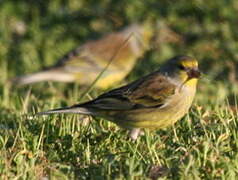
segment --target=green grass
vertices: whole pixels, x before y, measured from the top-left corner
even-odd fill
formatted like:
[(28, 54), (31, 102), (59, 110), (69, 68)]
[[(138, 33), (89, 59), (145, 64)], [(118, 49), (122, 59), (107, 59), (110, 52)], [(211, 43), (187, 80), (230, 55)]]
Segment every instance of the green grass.
[[(48, 176), (52, 177), (90, 179), (116, 179), (132, 179), (136, 178), (141, 179), (145, 179), (151, 176), (160, 176), (164, 178), (183, 179), (212, 179), (216, 178), (233, 179), (237, 176), (238, 163), (238, 156), (237, 152), (238, 144), (238, 127), (237, 114), (228, 109), (226, 105), (210, 105), (208, 110), (204, 107), (196, 105), (191, 110), (189, 114), (171, 128), (154, 132), (147, 132), (135, 142), (129, 140), (125, 130), (120, 129), (113, 124), (107, 122), (102, 119), (90, 119), (89, 125), (82, 125), (82, 116), (74, 116), (70, 115), (64, 116), (36, 117), (20, 115), (21, 110), (12, 112), (8, 110), (2, 111), (1, 130), (1, 137), (0, 141), (1, 149), (1, 164), (0, 168), (2, 176), (10, 178), (17, 177), (31, 179), (40, 176)], [(53, 105), (41, 102), (40, 100), (39, 104), (44, 104), (42, 109), (48, 108)], [(53, 102), (55, 97), (44, 101), (49, 102)], [(34, 95), (30, 95), (29, 99), (37, 98)]]
[[(0, 148), (0, 179), (38, 179), (45, 177), (52, 179), (194, 179), (235, 179), (238, 175), (238, 124), (236, 99), (237, 89), (237, 81), (236, 76), (238, 41), (236, 17), (238, 5), (236, 0), (206, 1), (189, 1), (181, 0), (176, 2), (151, 0), (148, 4), (142, 6), (142, 1), (100, 1), (96, 4), (92, 1), (62, 1), (58, 0), (50, 1), (10, 1), (0, 1)], [(144, 20), (149, 17), (155, 17), (164, 22), (174, 31), (182, 37), (182, 41), (178, 43), (167, 43), (161, 44), (154, 50), (148, 51), (125, 81), (131, 81), (157, 68), (165, 59), (178, 54), (187, 54), (197, 57), (200, 61), (200, 66), (204, 74), (198, 86), (198, 92), (194, 103), (189, 113), (172, 127), (162, 130), (147, 132), (136, 141), (129, 140), (126, 131), (100, 118), (90, 119), (89, 124), (84, 124), (88, 117), (69, 115), (38, 117), (31, 116), (36, 112), (58, 107), (70, 105), (88, 100), (103, 92), (95, 88), (82, 99), (80, 98), (85, 89), (76, 84), (44, 83), (18, 88), (11, 88), (7, 86), (7, 80), (17, 75), (33, 72), (52, 63), (71, 49), (89, 39), (93, 39), (111, 31), (116, 30), (132, 22)]]

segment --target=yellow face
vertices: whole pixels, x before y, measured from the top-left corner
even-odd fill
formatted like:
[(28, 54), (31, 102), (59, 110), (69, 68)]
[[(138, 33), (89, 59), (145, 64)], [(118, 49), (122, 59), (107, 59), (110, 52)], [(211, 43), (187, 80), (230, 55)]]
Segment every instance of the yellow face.
[(201, 74), (198, 68), (198, 63), (196, 59), (188, 57), (184, 57), (180, 59), (179, 59), (177, 63), (176, 64), (178, 69), (179, 76), (183, 82), (187, 85), (192, 86), (196, 85), (197, 81)]

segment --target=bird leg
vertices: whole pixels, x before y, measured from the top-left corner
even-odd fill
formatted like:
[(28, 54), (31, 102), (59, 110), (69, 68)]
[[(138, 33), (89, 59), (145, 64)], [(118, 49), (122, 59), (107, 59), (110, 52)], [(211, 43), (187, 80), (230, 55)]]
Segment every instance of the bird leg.
[(83, 127), (88, 126), (90, 122), (92, 119), (92, 117), (83, 115), (84, 116), (80, 116), (79, 120), (80, 118), (81, 122)]
[(134, 128), (131, 130), (130, 131), (129, 135), (132, 140), (136, 140), (138, 136), (140, 133), (140, 129), (138, 128)]

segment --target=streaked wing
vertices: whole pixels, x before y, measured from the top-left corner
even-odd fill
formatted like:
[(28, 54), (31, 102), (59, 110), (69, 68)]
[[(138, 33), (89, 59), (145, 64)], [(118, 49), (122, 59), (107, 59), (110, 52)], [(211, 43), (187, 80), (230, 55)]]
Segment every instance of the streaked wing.
[(166, 77), (156, 72), (134, 82), (126, 86), (110, 91), (107, 93), (103, 94), (96, 99), (87, 103), (78, 106), (83, 106), (91, 108), (103, 109), (118, 110), (128, 110), (141, 108), (158, 107), (162, 106), (170, 96), (174, 94), (176, 86), (169, 81)]
[(141, 37), (140, 31), (141, 27), (135, 24), (134, 24), (118, 32), (111, 33), (101, 38), (102, 39), (88, 41), (77, 48), (71, 51), (61, 58), (57, 62), (54, 66), (50, 67), (50, 69), (55, 68), (62, 68), (66, 67), (65, 71), (73, 71), (77, 72), (77, 68), (80, 67), (79, 71), (83, 69), (88, 69), (86, 70), (95, 69), (102, 70), (110, 61), (113, 56), (112, 64), (109, 68), (118, 70), (124, 69), (126, 73), (130, 68), (128, 70), (128, 66), (131, 66), (131, 61), (133, 61), (141, 55), (145, 51), (145, 47), (140, 43), (143, 41), (143, 37)]
[(83, 67), (84, 65), (93, 67), (97, 66), (101, 68), (101, 69), (106, 66), (115, 53), (117, 53), (117, 54), (116, 58), (115, 56), (113, 62), (114, 63), (120, 66), (121, 63), (132, 56), (134, 52), (132, 50), (129, 44), (132, 40), (136, 40), (135, 39), (131, 39), (126, 44), (125, 42), (127, 37), (128, 36), (123, 34), (123, 32), (120, 32), (116, 33), (112, 33), (106, 36), (101, 39), (93, 41), (90, 41), (79, 47), (71, 51), (64, 56), (60, 59), (58, 61), (53, 67), (71, 66), (73, 67), (82, 65), (81, 66)]
[(98, 65), (95, 59), (87, 53), (83, 47), (79, 47), (71, 51), (60, 59), (59, 58), (58, 62), (53, 66), (49, 68), (59, 68), (64, 67), (67, 69), (64, 69), (72, 72), (77, 72), (79, 68), (83, 71), (87, 71), (89, 70), (98, 68), (99, 69)]
[(155, 74), (151, 76), (150, 76), (137, 87), (128, 95), (128, 99), (129, 98), (131, 102), (142, 105), (146, 107), (157, 106), (162, 106), (169, 97), (175, 93), (175, 88), (176, 88), (175, 84), (172, 84), (166, 77), (162, 75)]

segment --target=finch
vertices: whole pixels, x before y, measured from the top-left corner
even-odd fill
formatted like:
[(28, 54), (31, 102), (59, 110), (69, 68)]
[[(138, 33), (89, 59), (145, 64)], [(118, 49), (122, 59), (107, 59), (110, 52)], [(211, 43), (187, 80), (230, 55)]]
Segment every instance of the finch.
[(164, 128), (173, 124), (184, 116), (188, 111), (194, 98), (196, 91), (197, 82), (200, 76), (200, 72), (198, 68), (198, 61), (194, 58), (187, 56), (177, 56), (164, 63), (159, 70), (145, 76), (125, 86), (114, 89), (99, 96), (95, 99), (84, 103), (74, 105), (70, 107), (61, 108), (38, 113), (40, 115), (44, 115), (62, 113), (71, 113), (88, 115), (101, 117), (118, 125), (119, 126), (130, 130), (130, 137), (133, 139), (137, 139), (141, 129), (157, 129)]

